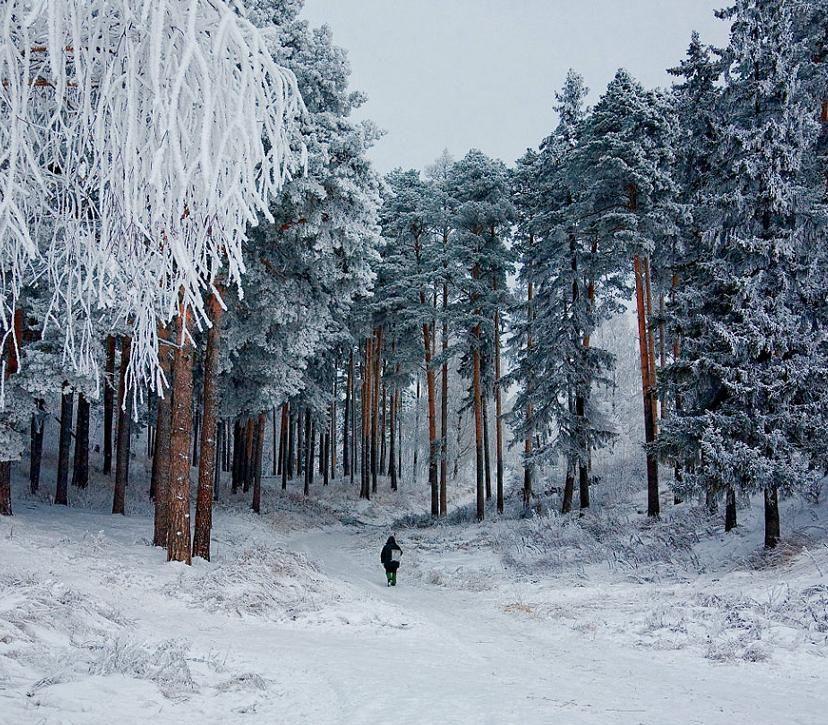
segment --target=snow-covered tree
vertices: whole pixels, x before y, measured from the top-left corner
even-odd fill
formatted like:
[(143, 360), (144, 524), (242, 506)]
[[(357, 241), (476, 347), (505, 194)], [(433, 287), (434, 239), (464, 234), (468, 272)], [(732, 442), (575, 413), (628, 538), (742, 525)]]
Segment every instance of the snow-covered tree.
[(710, 217), (694, 274), (680, 287), (677, 325), (687, 363), (680, 393), (685, 404), (667, 423), (666, 434), (681, 439), (692, 473), (687, 478), (686, 489), (765, 493), (765, 545), (773, 548), (780, 537), (778, 494), (809, 490), (816, 477), (809, 452), (824, 423), (824, 327), (815, 323), (807, 305), (808, 260), (804, 231), (814, 202), (805, 180), (803, 160), (816, 139), (815, 110), (803, 88), (801, 46), (794, 40), (794, 1), (741, 0), (720, 14), (732, 22), (731, 40), (724, 56), (727, 83), (719, 106), (717, 151), (714, 161), (715, 181), (708, 186)]

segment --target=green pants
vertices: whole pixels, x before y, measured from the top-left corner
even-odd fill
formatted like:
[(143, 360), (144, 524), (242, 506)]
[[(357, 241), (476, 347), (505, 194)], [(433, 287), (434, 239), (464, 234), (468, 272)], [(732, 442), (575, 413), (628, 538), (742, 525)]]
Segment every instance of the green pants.
[(394, 586), (396, 585), (396, 572), (394, 571), (387, 571), (386, 573), (387, 581), (389, 585)]

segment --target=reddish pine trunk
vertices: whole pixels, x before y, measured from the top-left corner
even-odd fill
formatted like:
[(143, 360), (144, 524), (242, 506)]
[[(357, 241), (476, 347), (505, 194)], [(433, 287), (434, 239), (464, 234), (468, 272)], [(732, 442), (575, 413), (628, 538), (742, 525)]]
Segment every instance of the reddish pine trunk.
[(342, 446), (343, 468), (343, 476), (350, 476), (352, 463), (351, 460), (351, 448), (349, 440), (349, 431), (353, 393), (354, 358), (353, 349), (351, 349), (349, 359), (346, 384), (344, 413), (343, 424), (343, 441)]
[(68, 505), (68, 482), (70, 449), (72, 433), (72, 422), (74, 406), (74, 393), (70, 391), (62, 393), (61, 400), (61, 410), (57, 478), (54, 503), (60, 505)]
[(266, 415), (260, 412), (255, 427), (255, 434), (256, 441), (253, 466), (254, 470), (253, 481), (252, 509), (255, 513), (259, 514), (261, 510), (261, 486), (266, 419)]
[(191, 314), (184, 304), (180, 304), (176, 325), (176, 348), (173, 361), (173, 388), (171, 418), (170, 468), (168, 552), (168, 561), (181, 561), (191, 565), (190, 515), (190, 438), (193, 422), (193, 347), (188, 334)]
[(171, 386), (158, 397), (156, 405), (156, 444), (152, 470), (155, 509), (153, 545), (166, 548), (168, 543), (170, 477), (171, 437), (172, 360), (168, 328), (159, 325), (158, 331), (159, 345), (159, 362), (164, 377)]
[[(644, 410), (645, 436), (645, 441), (648, 446), (654, 443), (656, 436), (654, 409), (654, 391), (651, 385), (652, 373), (652, 363), (650, 354), (651, 344), (647, 319), (645, 295), (644, 265), (637, 255), (634, 259), (634, 269), (635, 277), (641, 375), (642, 379), (642, 394)], [(658, 517), (660, 512), (658, 472), (656, 455), (649, 447), (646, 452), (647, 466), (648, 492), (648, 516)]]
[[(424, 342), (424, 359), (426, 374), (426, 378), (428, 413), (428, 436), (429, 440), (428, 469), (429, 484), (431, 492), (431, 515), (436, 517), (440, 515), (439, 492), (438, 465), (439, 449), (437, 440), (436, 419), (436, 390), (435, 371), (432, 365), (432, 336), (429, 323), (424, 323), (422, 327)], [(421, 292), (421, 299), (424, 304), (424, 297)]]
[(76, 422), (74, 460), (72, 484), (80, 488), (86, 488), (88, 484), (89, 438), (90, 403), (83, 394), (79, 394)]
[(106, 355), (103, 398), (104, 417), (103, 432), (103, 474), (108, 475), (112, 473), (112, 453), (115, 383), (115, 364), (116, 342), (114, 335), (109, 335), (106, 339)]
[(216, 474), (216, 436), (218, 424), (218, 371), (221, 337), (222, 308), (218, 298), (214, 293), (209, 300), (209, 312), (212, 325), (208, 332), (203, 364), (203, 384), (200, 451), (195, 526), (194, 530), (192, 555), (210, 561), (210, 542), (212, 523), (213, 488)]
[(131, 351), (131, 338), (124, 336), (121, 341), (121, 350), (118, 395), (118, 425), (116, 445), (116, 460), (115, 483), (112, 514), (125, 515), (125, 493), (128, 480), (128, 472), (130, 448), (131, 416), (131, 401), (127, 387), (126, 375)]

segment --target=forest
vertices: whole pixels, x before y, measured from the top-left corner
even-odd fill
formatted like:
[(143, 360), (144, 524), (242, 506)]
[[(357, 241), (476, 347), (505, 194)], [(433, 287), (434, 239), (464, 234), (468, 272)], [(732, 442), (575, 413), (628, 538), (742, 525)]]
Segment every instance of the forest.
[[(328, 28), (305, 20), (303, 0), (5, 0), (0, 18), (0, 723), (104, 723), (114, 707), (124, 707), (124, 722), (205, 722), (553, 722), (818, 722), (824, 709), (828, 623), (828, 515), (823, 492), (828, 464), (828, 5), (822, 0), (734, 0), (717, 14), (730, 39), (718, 48), (688, 27), (686, 51), (669, 70), (671, 85), (648, 89), (623, 67), (594, 94), (576, 68), (564, 73), (549, 106), (548, 132), (517, 159), (498, 159), (475, 147), (455, 157), (436, 140), (431, 166), (378, 172), (371, 151), (386, 132), (363, 116), (366, 96), (352, 85), (349, 57)], [(401, 546), (399, 590), (386, 590), (378, 552), (391, 533)], [(378, 680), (395, 667), (420, 694), (386, 693)]]

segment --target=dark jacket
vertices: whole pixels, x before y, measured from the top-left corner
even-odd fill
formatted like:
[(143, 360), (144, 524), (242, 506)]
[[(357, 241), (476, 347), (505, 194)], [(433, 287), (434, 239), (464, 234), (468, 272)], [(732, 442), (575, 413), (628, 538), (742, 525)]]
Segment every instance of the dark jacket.
[(380, 558), (386, 572), (396, 572), (399, 567), (399, 562), (392, 560), (392, 551), (395, 550), (402, 552), (401, 548), (397, 544), (393, 536), (390, 536), (382, 550)]

